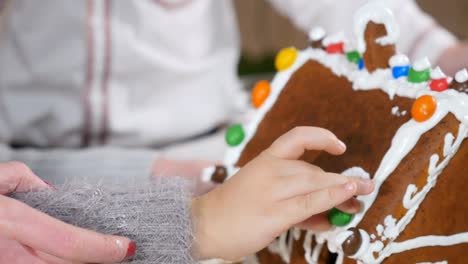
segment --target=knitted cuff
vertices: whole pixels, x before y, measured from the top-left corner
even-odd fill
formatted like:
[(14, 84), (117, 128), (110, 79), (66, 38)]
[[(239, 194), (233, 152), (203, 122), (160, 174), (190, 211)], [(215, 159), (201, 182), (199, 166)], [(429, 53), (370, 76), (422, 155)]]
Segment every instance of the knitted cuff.
[(17, 193), (11, 196), (53, 217), (74, 225), (106, 234), (125, 236), (136, 242), (138, 246), (137, 254), (129, 263), (169, 263), (194, 263), (190, 253), (192, 240), (191, 215), (188, 183), (179, 178), (158, 178), (151, 181), (128, 184), (104, 184), (68, 183), (57, 187), (57, 190), (22, 193)]

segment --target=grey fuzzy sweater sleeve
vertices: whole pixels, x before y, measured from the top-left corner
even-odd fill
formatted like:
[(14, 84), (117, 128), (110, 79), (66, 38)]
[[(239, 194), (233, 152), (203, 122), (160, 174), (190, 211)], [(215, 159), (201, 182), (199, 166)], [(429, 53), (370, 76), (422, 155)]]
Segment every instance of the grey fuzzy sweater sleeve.
[(68, 223), (102, 233), (126, 236), (136, 242), (138, 248), (136, 256), (129, 263), (141, 264), (164, 263), (170, 264), (195, 263), (190, 254), (192, 237), (189, 184), (180, 178), (156, 178), (158, 179), (129, 183), (110, 184), (106, 183), (97, 183), (88, 184), (81, 182), (69, 183), (57, 186), (57, 190), (15, 194), (11, 196), (45, 213)]

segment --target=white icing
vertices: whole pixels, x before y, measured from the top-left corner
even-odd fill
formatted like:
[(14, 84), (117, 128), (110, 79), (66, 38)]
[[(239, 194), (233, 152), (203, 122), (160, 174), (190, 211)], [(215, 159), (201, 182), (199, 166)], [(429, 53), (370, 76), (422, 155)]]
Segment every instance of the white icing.
[(398, 117), (403, 116), (404, 116), (408, 113), (407, 112), (406, 110), (400, 111), (398, 106), (394, 106), (396, 107), (393, 107), (391, 113), (392, 111), (392, 114)]
[(345, 43), (346, 41), (346, 40), (345, 36), (343, 32), (341, 32), (334, 34), (326, 37), (325, 39), (324, 37), (322, 44), (325, 46), (332, 45), (330, 44)]
[[(399, 253), (410, 250), (415, 249), (426, 247), (437, 246), (451, 246), (463, 243), (468, 243), (468, 232), (464, 232), (466, 233), (461, 233), (449, 236), (423, 236), (401, 242), (394, 242), (389, 245), (387, 250), (383, 253), (385, 258), (393, 254)], [(370, 262), (373, 263), (379, 263), (377, 262)]]
[(455, 78), (458, 83), (463, 83), (468, 81), (468, 73), (467, 69), (464, 69), (460, 71), (456, 73), (456, 74)]
[(448, 262), (446, 261), (440, 261), (438, 262), (421, 262), (416, 264), (448, 264)]
[(323, 247), (323, 244), (318, 244), (312, 249), (313, 238), (314, 232), (309, 230), (306, 233), (303, 246), (305, 253), (305, 259), (308, 264), (317, 264)]
[(212, 167), (208, 167), (202, 170), (202, 173), (201, 178), (202, 182), (210, 182), (212, 180), (212, 176), (215, 171), (215, 166), (210, 166)]
[(409, 59), (406, 55), (402, 54), (397, 54), (393, 56), (392, 56), (389, 61), (389, 65), (393, 68), (393, 67), (402, 66), (407, 66), (410, 64), (410, 60)]
[(437, 67), (431, 71), (431, 79), (437, 80), (447, 78), (447, 77), (443, 72), (440, 67)]
[(398, 236), (399, 232), (397, 227), (396, 225), (397, 221), (393, 216), (389, 215), (384, 220), (385, 228), (383, 232), (383, 240), (390, 239), (394, 239)]
[(294, 228), (284, 233), (277, 239), (268, 246), (269, 251), (279, 255), (285, 263), (289, 263), (291, 255), (293, 248), (294, 241), (296, 241), (300, 239), (301, 234), (301, 230), (296, 228)]
[(417, 71), (423, 71), (430, 68), (431, 66), (431, 64), (428, 58), (426, 57), (423, 58), (418, 60), (413, 64), (412, 68)]
[(358, 251), (355, 255), (349, 257), (352, 258), (358, 258), (364, 254), (368, 251), (371, 244), (369, 235), (364, 230), (360, 229), (359, 230), (362, 240), (362, 244)]
[(358, 51), (362, 53), (366, 52), (366, 46), (364, 34), (367, 26), (369, 22), (373, 22), (377, 24), (383, 24), (385, 27), (388, 35), (377, 39), (376, 42), (381, 45), (386, 45), (395, 44), (399, 37), (400, 33), (399, 27), (391, 10), (384, 5), (383, 1), (377, 0), (369, 1), (369, 2), (358, 10), (354, 18), (354, 30), (356, 35), (358, 39)]
[(318, 41), (324, 38), (326, 33), (326, 31), (321, 27), (314, 27), (309, 33), (309, 39), (312, 41)]

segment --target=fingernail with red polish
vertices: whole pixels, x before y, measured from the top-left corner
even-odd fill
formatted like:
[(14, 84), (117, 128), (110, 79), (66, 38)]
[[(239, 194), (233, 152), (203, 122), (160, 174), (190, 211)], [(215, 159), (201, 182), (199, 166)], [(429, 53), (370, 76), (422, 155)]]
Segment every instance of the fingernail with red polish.
[(136, 243), (132, 241), (132, 242), (129, 243), (126, 256), (125, 255), (125, 259), (128, 259), (134, 256), (136, 252)]

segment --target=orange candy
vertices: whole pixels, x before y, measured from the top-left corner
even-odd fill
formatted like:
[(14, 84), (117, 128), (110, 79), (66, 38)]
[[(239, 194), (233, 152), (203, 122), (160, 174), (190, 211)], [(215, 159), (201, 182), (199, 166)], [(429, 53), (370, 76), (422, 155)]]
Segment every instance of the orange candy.
[(411, 111), (413, 119), (417, 121), (418, 122), (423, 122), (431, 118), (432, 116), (435, 112), (437, 107), (437, 103), (435, 98), (432, 96), (428, 95), (424, 95), (417, 99), (414, 103)]
[(251, 96), (252, 102), (255, 108), (259, 108), (265, 101), (268, 97), (270, 93), (271, 88), (270, 87), (270, 83), (267, 81), (262, 80), (264, 81), (260, 81), (255, 85)]

